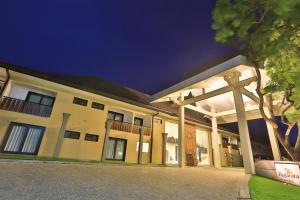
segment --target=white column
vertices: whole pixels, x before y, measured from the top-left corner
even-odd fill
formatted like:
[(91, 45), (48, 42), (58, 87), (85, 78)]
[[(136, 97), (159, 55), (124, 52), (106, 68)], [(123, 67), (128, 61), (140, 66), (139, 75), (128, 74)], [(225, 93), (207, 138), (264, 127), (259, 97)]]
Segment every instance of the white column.
[(71, 114), (67, 113), (63, 113), (63, 118), (59, 133), (56, 144), (54, 151), (53, 157), (59, 157), (59, 156), (63, 142), (65, 130), (67, 125), (67, 123)]
[(239, 131), (240, 135), (241, 147), (245, 172), (247, 174), (255, 174), (255, 170), (253, 157), (251, 145), (250, 140), (249, 131), (246, 116), (242, 94), (239, 89), (240, 88), (234, 88), (233, 93), (235, 105), (237, 117)]
[[(212, 132), (211, 136), (212, 140), (212, 149), (214, 162), (214, 166), (217, 168), (221, 168), (221, 160), (220, 141), (220, 137), (218, 133), (217, 118), (214, 116), (213, 116), (211, 120), (212, 124)], [(213, 114), (214, 115), (215, 113), (215, 111), (212, 107), (211, 111)]]
[[(185, 117), (184, 106), (179, 105), (179, 117), (178, 130), (178, 149), (179, 153), (178, 160), (178, 166), (180, 167), (184, 167), (185, 165), (185, 136), (184, 129)], [(184, 97), (182, 93), (180, 97), (180, 101), (181, 103), (184, 99)]]
[(102, 152), (101, 161), (103, 161), (101, 162), (106, 161), (106, 156), (109, 145), (109, 139), (110, 131), (113, 121), (108, 119), (107, 120), (105, 124), (105, 129), (106, 127), (105, 133), (103, 145)]

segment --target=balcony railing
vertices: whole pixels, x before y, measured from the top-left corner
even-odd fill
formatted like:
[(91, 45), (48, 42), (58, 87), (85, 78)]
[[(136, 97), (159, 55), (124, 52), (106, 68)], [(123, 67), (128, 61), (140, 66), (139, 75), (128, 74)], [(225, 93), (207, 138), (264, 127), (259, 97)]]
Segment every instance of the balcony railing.
[(140, 133), (140, 129), (142, 129), (144, 131), (144, 135), (150, 136), (151, 134), (151, 128), (149, 127), (135, 125), (131, 123), (124, 122), (118, 121), (113, 121), (111, 128), (111, 129), (120, 131), (127, 132), (131, 133), (138, 134)]
[(51, 111), (52, 111), (52, 107), (50, 106), (43, 105), (30, 102), (26, 102), (26, 101), (9, 97), (2, 97), (0, 100), (0, 109), (10, 111), (16, 112), (23, 113), (40, 116), (45, 117), (50, 117)]

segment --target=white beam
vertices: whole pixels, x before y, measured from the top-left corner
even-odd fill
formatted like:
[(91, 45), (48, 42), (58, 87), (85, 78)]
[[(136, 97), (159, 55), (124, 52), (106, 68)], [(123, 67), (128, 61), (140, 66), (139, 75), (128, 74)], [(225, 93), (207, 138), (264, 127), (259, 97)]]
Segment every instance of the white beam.
[[(236, 114), (236, 109), (234, 109), (230, 110), (221, 112), (218, 112), (214, 115), (217, 117), (221, 117), (223, 116)], [(251, 105), (253, 106), (249, 106), (245, 108), (245, 110), (246, 112), (251, 111), (257, 110), (259, 109), (258, 105)]]
[(190, 109), (193, 110), (194, 110), (201, 113), (209, 116), (213, 116), (213, 113), (212, 113), (201, 108), (200, 107), (196, 107), (191, 105), (186, 105), (185, 107)]
[[(219, 95), (232, 91), (232, 87), (229, 85), (224, 87), (223, 87), (212, 91), (195, 97), (185, 100), (180, 104), (182, 105), (186, 105), (201, 101), (205, 99), (206, 99)], [(252, 83), (252, 82), (257, 80), (257, 78), (256, 77), (252, 77), (250, 78), (249, 78), (239, 82), (239, 86), (241, 87), (246, 86)]]

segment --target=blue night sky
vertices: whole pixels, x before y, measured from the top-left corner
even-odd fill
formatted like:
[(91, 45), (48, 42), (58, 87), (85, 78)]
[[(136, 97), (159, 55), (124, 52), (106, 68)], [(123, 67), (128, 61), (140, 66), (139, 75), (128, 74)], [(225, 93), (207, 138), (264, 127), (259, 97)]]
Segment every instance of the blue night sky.
[(231, 50), (230, 48), (218, 45), (214, 42), (214, 33), (211, 29), (211, 13), (216, 0), (208, 0), (204, 1), (194, 0), (185, 1), (179, 0), (154, 0), (148, 1), (134, 0), (130, 1), (120, 0), (103, 1), (99, 0), (53, 0), (49, 1), (31, 0), (23, 1), (15, 0), (1, 1), (0, 22), (1, 26), (0, 37), (0, 60), (48, 72), (88, 75), (98, 76), (147, 93), (152, 94), (161, 90), (181, 80), (185, 72), (209, 61)]

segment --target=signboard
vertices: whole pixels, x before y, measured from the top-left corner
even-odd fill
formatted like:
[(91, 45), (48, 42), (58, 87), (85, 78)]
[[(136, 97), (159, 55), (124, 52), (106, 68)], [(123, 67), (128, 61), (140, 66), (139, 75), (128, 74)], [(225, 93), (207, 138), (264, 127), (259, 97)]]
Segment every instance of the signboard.
[(276, 174), (278, 178), (285, 182), (291, 183), (300, 186), (300, 174), (299, 165), (296, 163), (282, 163), (276, 162), (275, 164)]

